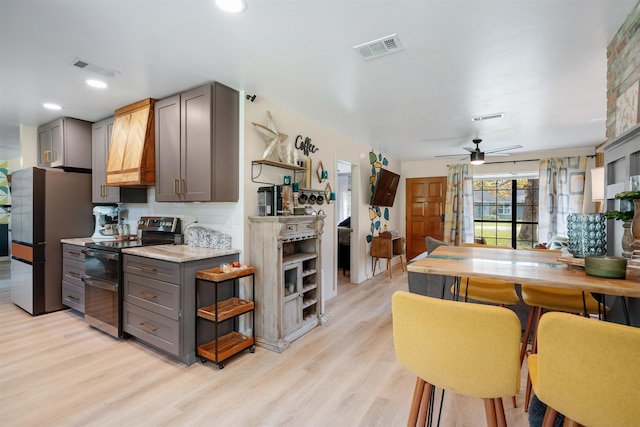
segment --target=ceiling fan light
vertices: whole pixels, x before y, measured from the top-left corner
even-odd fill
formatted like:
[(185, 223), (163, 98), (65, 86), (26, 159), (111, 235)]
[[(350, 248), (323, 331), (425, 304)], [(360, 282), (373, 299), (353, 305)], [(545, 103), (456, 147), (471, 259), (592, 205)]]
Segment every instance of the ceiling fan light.
[(470, 163), (474, 165), (479, 165), (484, 163), (484, 152), (476, 151), (475, 151), (470, 154)]

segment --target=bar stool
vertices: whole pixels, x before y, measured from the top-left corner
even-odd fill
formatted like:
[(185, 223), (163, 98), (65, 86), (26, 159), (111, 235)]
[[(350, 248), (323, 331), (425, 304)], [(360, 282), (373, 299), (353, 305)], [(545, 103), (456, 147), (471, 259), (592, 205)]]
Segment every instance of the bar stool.
[[(535, 353), (537, 346), (537, 331), (538, 321), (542, 315), (543, 310), (557, 311), (561, 312), (584, 315), (606, 313), (609, 309), (594, 298), (591, 293), (574, 290), (522, 284), (521, 291), (523, 302), (528, 305), (530, 309), (522, 341), (520, 356), (520, 363), (522, 364), (526, 353), (529, 340), (532, 334), (533, 338), (531, 353)], [(531, 395), (531, 382), (528, 376), (525, 397), (525, 413), (528, 409)]]
[(521, 324), (514, 312), (506, 308), (438, 299), (397, 290), (392, 298), (393, 335), (396, 354), (399, 362), (417, 376), (408, 422), (409, 426), (425, 425), (428, 416), (433, 387), (438, 387), (464, 395), (483, 398), (488, 426), (506, 426), (506, 421), (501, 396), (514, 396), (518, 392), (520, 383), (520, 368), (518, 356), (520, 346)]
[(572, 425), (629, 427), (638, 425), (640, 421), (640, 370), (637, 366), (640, 355), (640, 329), (568, 314), (555, 312), (544, 314), (539, 322), (538, 337), (539, 352), (529, 356), (529, 372), (537, 397), (548, 406), (542, 426), (553, 426), (557, 412), (565, 414), (565, 425)]

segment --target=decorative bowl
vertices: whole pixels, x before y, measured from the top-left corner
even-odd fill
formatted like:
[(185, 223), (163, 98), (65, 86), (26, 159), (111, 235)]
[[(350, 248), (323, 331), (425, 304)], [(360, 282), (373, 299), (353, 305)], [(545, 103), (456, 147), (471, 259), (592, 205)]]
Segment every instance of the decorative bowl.
[(626, 274), (626, 269), (627, 261), (624, 257), (610, 256), (585, 256), (585, 270), (586, 274), (591, 276), (607, 278), (624, 279)]

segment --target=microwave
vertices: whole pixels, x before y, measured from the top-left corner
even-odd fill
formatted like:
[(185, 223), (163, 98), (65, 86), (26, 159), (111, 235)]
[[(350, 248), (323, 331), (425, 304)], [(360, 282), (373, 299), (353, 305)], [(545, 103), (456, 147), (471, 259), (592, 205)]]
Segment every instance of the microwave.
[(276, 216), (282, 213), (283, 207), (283, 186), (279, 185), (272, 185), (274, 186), (263, 187), (259, 187), (258, 192), (258, 204), (257, 208), (258, 212), (258, 216)]

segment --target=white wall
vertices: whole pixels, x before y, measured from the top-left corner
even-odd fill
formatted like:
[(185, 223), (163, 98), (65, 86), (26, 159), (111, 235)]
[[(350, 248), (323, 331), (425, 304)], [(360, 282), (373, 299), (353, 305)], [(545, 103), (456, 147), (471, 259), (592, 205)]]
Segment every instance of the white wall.
[[(261, 160), (266, 145), (255, 131), (251, 122), (263, 125), (267, 125), (267, 111), (271, 112), (272, 117), (278, 132), (289, 135), (285, 142), (294, 142), (298, 135), (307, 138), (318, 148), (317, 152), (311, 154), (312, 164), (312, 189), (325, 190), (327, 181), (320, 183), (316, 176), (316, 168), (320, 160), (329, 174), (328, 181), (333, 191), (337, 191), (337, 159), (357, 165), (353, 170), (354, 212), (359, 212), (351, 218), (354, 231), (352, 237), (355, 253), (355, 264), (351, 274), (351, 282), (360, 283), (371, 275), (371, 263), (367, 262), (368, 256), (368, 246), (365, 241), (370, 225), (368, 214), (368, 183), (370, 166), (368, 162), (369, 147), (360, 142), (347, 138), (332, 131), (321, 125), (282, 108), (258, 96), (254, 103), (245, 100), (245, 126), (244, 151), (245, 176), (244, 197), (246, 207), (244, 220), (245, 238), (244, 247), (246, 252), (250, 252), (251, 240), (247, 216), (256, 215), (257, 191), (260, 186), (267, 185), (252, 182), (251, 173), (257, 174), (257, 170), (251, 170), (251, 160)], [(325, 300), (337, 295), (337, 223), (335, 213), (335, 204), (324, 204), (320, 206), (314, 205), (314, 210), (323, 209), (326, 215), (324, 232), (322, 238), (322, 263)], [(263, 175), (256, 179), (281, 183), (282, 176), (289, 173), (273, 171), (270, 175), (264, 167)], [(306, 158), (300, 150), (299, 159)], [(399, 216), (395, 214), (391, 217), (398, 221)], [(398, 228), (400, 223), (393, 223)], [(397, 163), (395, 169), (400, 170)]]

